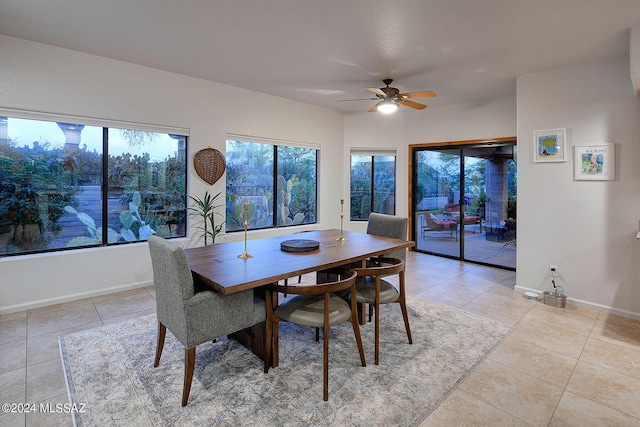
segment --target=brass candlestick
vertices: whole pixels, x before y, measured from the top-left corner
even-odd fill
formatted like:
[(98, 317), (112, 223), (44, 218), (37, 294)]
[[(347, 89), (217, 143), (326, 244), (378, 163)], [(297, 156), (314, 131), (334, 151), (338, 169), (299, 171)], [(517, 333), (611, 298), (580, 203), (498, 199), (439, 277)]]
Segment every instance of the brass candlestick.
[(244, 228), (244, 251), (242, 254), (238, 255), (238, 258), (245, 259), (252, 258), (253, 256), (247, 252), (247, 239), (248, 217), (248, 203), (244, 203), (244, 222), (243, 220)]
[(340, 235), (336, 240), (340, 242), (344, 242), (348, 240), (343, 236), (343, 223), (344, 215), (343, 211), (344, 205), (344, 199), (341, 199), (341, 211), (340, 215), (341, 223), (340, 231)]

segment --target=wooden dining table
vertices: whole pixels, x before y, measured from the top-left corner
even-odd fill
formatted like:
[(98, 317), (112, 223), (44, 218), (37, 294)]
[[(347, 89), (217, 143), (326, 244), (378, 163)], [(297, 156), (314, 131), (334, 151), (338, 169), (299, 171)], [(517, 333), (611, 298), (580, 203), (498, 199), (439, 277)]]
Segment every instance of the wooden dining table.
[[(250, 240), (246, 241), (246, 252), (252, 256), (246, 259), (237, 257), (245, 252), (245, 241), (216, 244), (202, 247), (185, 249), (186, 256), (195, 281), (201, 286), (205, 285), (224, 295), (258, 288), (262, 286), (308, 273), (317, 272), (331, 268), (361, 262), (371, 257), (414, 246), (415, 242), (356, 232), (328, 229)], [(264, 336), (265, 326), (264, 322), (233, 336), (260, 357), (264, 358)], [(309, 252), (289, 252), (281, 249), (281, 242), (300, 239), (318, 242), (319, 248)], [(276, 357), (273, 365), (278, 366)]]

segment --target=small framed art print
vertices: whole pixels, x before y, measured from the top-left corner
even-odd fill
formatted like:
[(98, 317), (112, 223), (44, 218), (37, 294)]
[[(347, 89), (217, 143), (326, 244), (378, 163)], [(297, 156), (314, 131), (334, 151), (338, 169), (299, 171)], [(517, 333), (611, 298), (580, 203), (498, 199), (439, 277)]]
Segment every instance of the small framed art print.
[(566, 155), (566, 129), (553, 129), (549, 130), (542, 130), (534, 131), (534, 162), (563, 162), (567, 160)]
[(615, 148), (614, 144), (601, 144), (599, 145), (579, 145), (575, 146), (574, 159), (574, 168), (575, 180), (615, 180)]

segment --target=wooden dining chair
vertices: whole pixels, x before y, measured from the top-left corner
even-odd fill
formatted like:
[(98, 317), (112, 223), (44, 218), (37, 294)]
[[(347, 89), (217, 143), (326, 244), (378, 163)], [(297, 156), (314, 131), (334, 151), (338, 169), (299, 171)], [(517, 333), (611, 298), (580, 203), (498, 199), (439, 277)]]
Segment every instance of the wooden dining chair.
[(152, 264), (154, 284), (156, 289), (156, 303), (158, 324), (157, 343), (154, 367), (159, 365), (167, 329), (178, 339), (185, 349), (185, 363), (182, 399), (182, 406), (186, 406), (189, 397), (195, 364), (196, 346), (200, 344), (250, 327), (266, 319), (265, 303), (262, 299), (254, 296), (253, 289), (224, 296), (211, 290), (196, 292), (192, 275), (183, 248), (157, 236), (149, 236), (148, 241)]
[[(394, 238), (402, 240), (407, 240), (408, 230), (408, 218), (392, 215), (376, 213), (371, 213), (368, 219), (367, 228), (367, 234), (377, 235), (378, 236)], [(406, 248), (383, 254), (382, 257), (395, 258), (406, 262)], [(365, 310), (366, 304), (359, 304), (359, 312), (361, 315), (361, 324), (365, 324)], [(372, 318), (373, 306), (369, 304), (369, 322)], [(368, 259), (366, 265), (369, 266), (372, 260)], [(372, 259), (375, 261), (375, 257)]]
[[(328, 368), (329, 346), (329, 327), (351, 320), (362, 366), (366, 366), (365, 356), (362, 344), (357, 316), (355, 293), (355, 283), (357, 274), (352, 271), (338, 273), (339, 279), (335, 281), (311, 285), (298, 285), (286, 286), (275, 284), (265, 286), (267, 314), (266, 328), (264, 372), (267, 373), (271, 364), (272, 353), (277, 354), (279, 329), (279, 322), (289, 322), (312, 327), (322, 327), (324, 332), (323, 365), (323, 400), (328, 401)], [(285, 300), (282, 304), (277, 305), (277, 293), (286, 293), (294, 296)], [(348, 290), (352, 297), (351, 302), (347, 302), (335, 293)]]
[[(380, 309), (380, 304), (397, 303), (400, 305), (402, 313), (409, 344), (412, 344), (412, 340), (406, 304), (405, 287), (405, 264), (403, 260), (395, 258), (384, 257), (381, 257), (370, 260), (367, 267), (354, 269), (358, 276), (356, 283), (356, 292), (355, 297), (358, 304), (368, 304), (373, 309), (375, 316), (375, 364), (379, 365), (379, 349)], [(399, 289), (382, 277), (399, 274)]]

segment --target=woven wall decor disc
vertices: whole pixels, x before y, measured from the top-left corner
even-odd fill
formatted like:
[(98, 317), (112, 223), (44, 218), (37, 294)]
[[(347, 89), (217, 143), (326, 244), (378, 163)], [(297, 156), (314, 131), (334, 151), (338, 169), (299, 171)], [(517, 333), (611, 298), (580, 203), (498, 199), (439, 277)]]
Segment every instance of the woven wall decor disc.
[(222, 176), (226, 168), (225, 157), (220, 151), (212, 148), (206, 148), (197, 152), (194, 157), (194, 167), (199, 177), (209, 184), (212, 185)]

